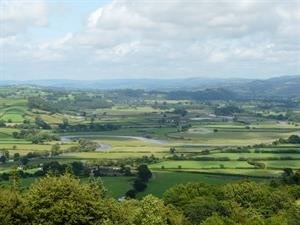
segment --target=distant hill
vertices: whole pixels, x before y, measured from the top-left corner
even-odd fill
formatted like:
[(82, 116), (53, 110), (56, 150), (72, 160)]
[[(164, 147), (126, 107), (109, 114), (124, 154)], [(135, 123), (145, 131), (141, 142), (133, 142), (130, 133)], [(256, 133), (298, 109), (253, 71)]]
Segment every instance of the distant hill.
[(237, 79), (216, 79), (194, 78), (188, 78), (186, 79), (122, 79), (100, 80), (39, 80), (17, 81), (0, 81), (0, 86), (7, 85), (33, 85), (49, 87), (54, 87), (70, 89), (97, 89), (101, 90), (118, 89), (134, 89), (157, 90), (174, 90), (190, 88), (198, 90), (201, 90), (209, 88), (216, 88), (225, 86), (229, 86), (233, 84), (242, 84), (251, 80)]
[(252, 81), (241, 86), (241, 87), (244, 90), (242, 91), (255, 96), (279, 96), (283, 97), (292, 96), (299, 97), (300, 95), (300, 76), (287, 76), (285, 77), (278, 77), (265, 80), (258, 80)]
[(194, 100), (225, 100), (232, 99), (230, 100), (241, 98), (238, 94), (228, 90), (221, 88), (217, 88), (215, 89), (207, 89), (199, 91), (180, 91), (180, 90), (168, 92), (167, 95), (167, 99), (178, 100), (183, 100), (187, 99)]
[(103, 80), (41, 80), (19, 81), (0, 81), (0, 86), (15, 85), (34, 85), (46, 87), (50, 87), (70, 89), (96, 89), (100, 90), (123, 89), (138, 89), (162, 91), (174, 91), (199, 92), (197, 93), (193, 93), (203, 96), (205, 92), (201, 93), (200, 91), (204, 91), (212, 97), (216, 91), (208, 91), (220, 89), (223, 91), (217, 90), (218, 94), (226, 94), (226, 96), (233, 96), (232, 92), (237, 96), (244, 96), (261, 97), (266, 96), (271, 97), (278, 96), (283, 97), (296, 96), (300, 96), (300, 76), (282, 76), (280, 77), (273, 78), (262, 80), (264, 79), (213, 79), (197, 78), (175, 79), (125, 79)]

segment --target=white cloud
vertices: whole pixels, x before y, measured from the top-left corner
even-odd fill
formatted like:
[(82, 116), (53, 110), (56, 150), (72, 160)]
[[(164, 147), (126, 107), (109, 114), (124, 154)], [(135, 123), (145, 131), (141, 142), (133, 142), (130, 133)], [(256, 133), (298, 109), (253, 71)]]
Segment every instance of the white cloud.
[(21, 33), (25, 32), (30, 27), (34, 26), (38, 27), (47, 25), (47, 7), (45, 2), (41, 0), (30, 1), (14, 0), (0, 0), (0, 36), (12, 36)]
[[(276, 55), (276, 47), (282, 46), (283, 39), (290, 38), (297, 40), (295, 44), (299, 46), (299, 42), (296, 37), (300, 38), (299, 33), (300, 20), (299, 15), (300, 8), (298, 1), (259, 1), (251, 0), (234, 2), (227, 0), (219, 1), (215, 2), (211, 1), (181, 1), (177, 0), (169, 1), (135, 1), (123, 0), (121, 1), (115, 1), (107, 6), (99, 9), (92, 13), (89, 18), (88, 27), (85, 33), (79, 35), (80, 42), (97, 48), (106, 48), (110, 46), (113, 48), (123, 43), (130, 43), (140, 41), (140, 43), (148, 43), (152, 42), (153, 47), (161, 48), (167, 45), (170, 47), (166, 50), (176, 52), (181, 51), (183, 55), (188, 48), (196, 43), (206, 45), (208, 41), (214, 39), (214, 44), (210, 43), (211, 51), (218, 50), (210, 53), (207, 49), (207, 56), (212, 58), (214, 62), (226, 60), (227, 51), (231, 51), (231, 46), (241, 45), (240, 51), (239, 55), (243, 57), (248, 56), (251, 58), (261, 58), (263, 52), (268, 50), (260, 45), (268, 43), (272, 48)], [(225, 53), (219, 51), (220, 46)], [(143, 46), (138, 49), (143, 52)], [(254, 53), (257, 47), (258, 53)], [(202, 48), (207, 48), (207, 46), (202, 46)]]
[[(27, 12), (27, 7), (14, 8), (11, 13), (0, 19), (0, 24), (14, 24), (11, 32), (5, 31), (6, 35), (5, 39), (0, 39), (0, 46), (12, 48), (14, 41), (18, 53), (11, 53), (10, 61), (13, 62), (13, 55), (17, 55), (17, 60), (23, 58), (31, 62), (46, 61), (45, 68), (56, 68), (60, 74), (85, 72), (85, 78), (93, 78), (97, 75), (122, 76), (155, 76), (159, 77), (208, 75), (215, 76), (248, 76), (250, 72), (256, 75), (300, 74), (300, 4), (298, 0), (280, 1), (242, 0), (238, 1), (226, 0), (211, 1), (201, 0), (144, 1), (128, 0), (115, 0), (103, 7), (97, 9), (88, 16), (83, 30), (76, 33), (70, 31), (60, 38), (41, 43), (23, 43), (12, 36), (23, 32), (31, 26), (42, 26), (46, 24), (47, 20), (45, 16), (47, 11), (42, 1), (31, 13)], [(7, 39), (8, 34), (12, 35)]]

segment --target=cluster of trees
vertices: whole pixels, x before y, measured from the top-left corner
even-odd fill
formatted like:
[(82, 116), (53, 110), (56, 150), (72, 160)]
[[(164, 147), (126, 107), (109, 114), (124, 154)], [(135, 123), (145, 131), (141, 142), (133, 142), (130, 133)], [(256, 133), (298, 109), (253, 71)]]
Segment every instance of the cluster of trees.
[(21, 156), (19, 153), (15, 153), (13, 156), (13, 161), (15, 162), (19, 162), (20, 165), (25, 166), (26, 166), (31, 159), (38, 158), (46, 158), (50, 156), (50, 155), (49, 151), (36, 151), (34, 152), (29, 152), (26, 154)]
[(251, 150), (246, 147), (240, 147), (236, 148), (232, 148), (222, 149), (221, 152), (234, 153), (251, 153)]
[(109, 197), (101, 181), (92, 177), (88, 183), (83, 183), (69, 174), (61, 176), (47, 176), (36, 182), (25, 192), (19, 192), (16, 177), (12, 177), (11, 189), (0, 189), (0, 218), (1, 224), (10, 225), (76, 225), (80, 224), (91, 225), (204, 225), (298, 225), (300, 218), (300, 207), (296, 202), (300, 197), (300, 186), (294, 185), (282, 185), (275, 187), (265, 184), (246, 181), (228, 184), (222, 186), (197, 183), (192, 183), (176, 185), (165, 193), (162, 199), (148, 195), (141, 200), (129, 199), (118, 201)]
[(300, 137), (297, 135), (291, 135), (287, 140), (288, 143), (293, 144), (300, 144)]
[(38, 144), (50, 141), (58, 141), (61, 139), (56, 135), (48, 132), (44, 132), (36, 129), (23, 129), (18, 132), (16, 131), (12, 133), (13, 137), (17, 139), (25, 139), (30, 141), (34, 144)]
[[(51, 126), (45, 121), (40, 117), (42, 116), (37, 116), (35, 119), (34, 123), (31, 123), (31, 121), (27, 119), (25, 119), (24, 118), (23, 123), (11, 125), (10, 127), (12, 127), (20, 129), (26, 129), (30, 130), (35, 129), (39, 129), (50, 130), (51, 128)], [(5, 121), (1, 120), (3, 121), (0, 120), (0, 127), (4, 127), (6, 126)], [(8, 122), (11, 122), (9, 119)]]
[(237, 183), (229, 184), (222, 186), (218, 186), (195, 183), (191, 183), (184, 185), (178, 185), (168, 190), (164, 195), (164, 200), (165, 204), (171, 204), (182, 211), (186, 217), (192, 224), (209, 225), (280, 225), (295, 225), (299, 223), (300, 207), (296, 203), (297, 198), (299, 200), (300, 186), (280, 186), (275, 188), (265, 184), (259, 184), (254, 182), (247, 181)]
[(269, 150), (259, 149), (255, 149), (254, 152), (257, 153), (271, 153), (275, 154), (288, 153), (300, 153), (300, 149), (279, 149)]
[(161, 160), (160, 159), (156, 157), (153, 154), (149, 156), (144, 156), (136, 158), (129, 158), (111, 159), (100, 159), (94, 162), (89, 162), (90, 166), (111, 166), (122, 167), (126, 165), (129, 165), (133, 167), (138, 167), (139, 165), (146, 164), (152, 164), (157, 163)]
[(63, 108), (64, 110), (71, 111), (76, 111), (84, 109), (92, 109), (107, 108), (111, 108), (114, 104), (111, 102), (104, 99), (103, 97), (95, 95), (90, 95), (87, 93), (80, 92), (82, 93), (74, 94), (73, 99), (58, 99), (56, 103), (54, 104), (59, 108)]
[(63, 118), (62, 123), (58, 125), (58, 127), (61, 131), (62, 130), (68, 129), (67, 128), (69, 125), (69, 120), (67, 118)]
[(289, 121), (300, 122), (300, 115), (292, 111), (288, 111), (286, 114), (286, 116), (287, 116)]
[[(71, 163), (67, 164), (63, 163), (59, 163), (58, 161), (51, 161), (45, 163), (40, 167), (33, 173), (29, 173), (19, 169), (12, 172), (15, 173), (19, 178), (36, 177), (34, 178), (41, 177), (42, 177), (48, 174), (54, 175), (57, 176), (63, 175), (66, 173), (70, 173), (78, 177), (88, 177), (90, 174), (90, 168), (80, 161), (74, 161)], [(0, 181), (1, 180), (7, 181), (12, 175), (12, 173), (8, 173), (4, 172), (6, 173), (1, 173), (0, 177)]]
[(0, 174), (0, 181), (7, 181), (11, 180), (12, 177), (16, 175), (19, 178), (17, 179), (24, 178), (35, 177), (36, 179), (37, 175), (36, 173), (32, 174), (34, 173), (29, 173), (22, 170), (16, 170), (12, 173), (5, 172)]
[(2, 150), (0, 153), (0, 162), (3, 163), (7, 162), (9, 159), (9, 151), (7, 150)]
[[(96, 177), (101, 176), (105, 176), (105, 174), (101, 173), (101, 170), (94, 169), (95, 167), (81, 161), (74, 161), (70, 163), (61, 163), (58, 161), (53, 160), (53, 161), (46, 162), (41, 165), (37, 168), (36, 172), (32, 173), (25, 172), (22, 168), (17, 170), (19, 177), (23, 178), (30, 177), (39, 177), (44, 176), (48, 174), (56, 175), (56, 176), (65, 174), (66, 173), (70, 173), (78, 177), (89, 177), (92, 173)], [(20, 156), (17, 152), (18, 156), (13, 160), (20, 163), (25, 168), (36, 168), (36, 166), (30, 166), (26, 165), (31, 157), (38, 157), (29, 153), (25, 156)], [(131, 176), (135, 175), (131, 172), (131, 168), (128, 166), (121, 165), (118, 171), (120, 175), (127, 176)], [(5, 172), (0, 174), (0, 180), (8, 180), (11, 175)], [(102, 168), (109, 169), (113, 167), (106, 166)]]
[(183, 107), (176, 107), (172, 112), (172, 113), (180, 115), (183, 117), (186, 115), (187, 115), (188, 111)]
[(71, 146), (69, 149), (70, 152), (91, 152), (96, 150), (98, 145), (96, 142), (90, 141), (91, 140), (81, 138), (80, 140), (79, 138), (78, 145), (74, 146)]
[(268, 115), (261, 113), (256, 113), (256, 117), (266, 118), (269, 119), (282, 121), (287, 120), (290, 118), (286, 115), (282, 114), (266, 114)]
[(26, 165), (30, 159), (37, 157), (46, 157), (50, 154), (49, 153), (45, 151), (37, 152), (28, 152), (26, 155), (22, 156), (18, 153), (14, 153), (14, 154), (11, 158), (11, 156), (8, 150), (2, 150), (0, 153), (0, 161), (1, 163), (5, 163), (9, 161), (12, 157), (12, 159), (14, 162), (18, 162), (22, 165)]
[(79, 147), (80, 151), (84, 152), (88, 152), (95, 151), (97, 148), (98, 144), (95, 142), (91, 141), (87, 139), (80, 139), (78, 143), (79, 143)]
[[(228, 157), (224, 156), (225, 157), (205, 156), (199, 156), (192, 154), (186, 154), (180, 153), (182, 154), (173, 153), (171, 152), (171, 156), (166, 157), (166, 159), (173, 160), (182, 161), (186, 160), (201, 161), (229, 161), (233, 160)], [(264, 168), (263, 164), (259, 162), (255, 162), (255, 161), (274, 160), (293, 160), (297, 159), (291, 156), (282, 156), (274, 157), (276, 156), (266, 157), (249, 157), (241, 156), (236, 160), (241, 161), (246, 161), (251, 165), (253, 165), (257, 167)], [(209, 150), (204, 150), (200, 153), (204, 155), (209, 155)], [(289, 153), (297, 153), (300, 151), (296, 150), (289, 150)], [(279, 153), (281, 152), (265, 151), (263, 152), (272, 153)], [(260, 152), (258, 149), (256, 152)], [(170, 151), (172, 151), (172, 147), (171, 149)], [(286, 153), (288, 152), (283, 152)]]
[(167, 99), (176, 100), (197, 100), (195, 101), (204, 100), (232, 100), (237, 98), (237, 97), (236, 93), (231, 92), (231, 91), (220, 88), (216, 89), (208, 89), (200, 91), (172, 91), (167, 93), (166, 96)]
[(149, 156), (143, 156), (139, 158), (127, 159), (129, 160), (134, 163), (130, 163), (133, 165), (140, 164), (138, 165), (143, 164), (153, 164), (158, 162), (161, 160), (157, 157), (156, 157), (152, 154)]
[(215, 108), (215, 114), (219, 116), (231, 116), (235, 114), (236, 113), (241, 113), (242, 111), (242, 109), (236, 106), (232, 105), (225, 105), (227, 106), (223, 106)]
[(274, 145), (281, 144), (300, 144), (300, 137), (297, 135), (292, 135), (290, 136), (286, 139), (280, 138), (280, 139), (273, 142)]
[(63, 123), (59, 125), (58, 129), (60, 130), (58, 131), (76, 132), (81, 132), (104, 131), (108, 131), (117, 130), (121, 128), (121, 126), (116, 124), (109, 124), (111, 123), (103, 124), (94, 123), (86, 124), (75, 124), (73, 125), (67, 124), (63, 122)]
[(298, 159), (291, 156), (286, 156), (272, 157), (274, 156), (266, 157), (247, 157), (241, 156), (236, 160), (243, 161), (253, 160), (256, 161), (277, 160), (293, 160)]
[[(19, 164), (24, 166), (27, 165), (30, 160), (36, 158), (47, 158), (51, 156), (55, 156), (59, 155), (63, 153), (63, 150), (61, 150), (61, 146), (57, 143), (53, 145), (52, 145), (50, 151), (39, 151), (29, 152), (24, 155), (21, 156), (18, 152), (13, 154), (11, 157), (8, 150), (2, 150), (0, 153), (0, 162), (4, 163), (11, 159), (15, 162), (18, 162)], [(69, 151), (73, 150), (74, 149), (69, 149)]]
[(36, 173), (36, 176), (44, 176), (47, 174), (58, 175), (62, 175), (66, 173), (66, 172), (71, 173), (78, 177), (83, 176), (89, 176), (90, 172), (90, 170), (83, 162), (79, 161), (74, 161), (71, 163), (70, 164), (60, 163), (57, 161), (49, 161), (51, 162), (44, 163), (41, 170)]
[(265, 116), (269, 119), (280, 120), (281, 121), (288, 120), (288, 116), (281, 114), (272, 114)]
[(28, 98), (28, 102), (27, 105), (29, 109), (38, 109), (47, 111), (53, 113), (59, 112), (58, 107), (53, 103), (43, 98), (35, 96), (33, 96)]
[(169, 106), (168, 103), (165, 101), (161, 102), (163, 103), (155, 101), (151, 106), (153, 109), (157, 109), (166, 110), (171, 108), (170, 104)]
[[(300, 169), (295, 171), (294, 171), (290, 168), (285, 168), (281, 178), (282, 182), (286, 184), (296, 184), (300, 185)], [(299, 194), (300, 196), (300, 193)]]
[(143, 164), (137, 167), (137, 177), (134, 181), (133, 185), (133, 189), (129, 189), (131, 190), (127, 191), (126, 196), (131, 198), (135, 198), (136, 194), (143, 191), (147, 188), (147, 183), (152, 176), (152, 172), (149, 169), (147, 165)]
[(74, 95), (72, 99), (68, 98), (60, 98), (69, 93), (59, 93), (56, 91), (50, 90), (51, 94), (45, 97), (36, 96), (32, 96), (28, 98), (27, 105), (29, 109), (38, 109), (50, 112), (51, 113), (56, 113), (61, 111), (58, 109), (63, 109), (69, 111), (77, 111), (83, 109), (111, 108), (113, 105), (113, 103), (104, 99), (100, 96), (94, 95), (90, 95), (86, 93), (81, 92)]
[(247, 160), (247, 163), (255, 167), (260, 169), (264, 169), (266, 167), (265, 163), (261, 162), (259, 162), (252, 160)]
[(35, 118), (35, 125), (36, 125), (38, 129), (44, 129), (48, 130), (51, 129), (51, 126), (47, 123), (39, 116)]
[(184, 155), (182, 152), (180, 155), (175, 153), (168, 157), (167, 158), (167, 159), (174, 160), (182, 161), (186, 160), (203, 161), (229, 161), (232, 160), (228, 157), (223, 157), (205, 156), (196, 156), (192, 154), (188, 155)]

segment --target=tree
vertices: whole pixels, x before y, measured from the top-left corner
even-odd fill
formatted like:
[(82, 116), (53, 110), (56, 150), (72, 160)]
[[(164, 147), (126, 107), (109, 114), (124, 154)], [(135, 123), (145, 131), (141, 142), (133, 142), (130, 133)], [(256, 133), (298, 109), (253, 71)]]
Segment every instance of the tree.
[(11, 190), (15, 192), (18, 190), (19, 190), (20, 186), (20, 177), (19, 172), (16, 167), (10, 172), (10, 174), (9, 178)]
[(6, 124), (4, 120), (2, 118), (0, 121), (0, 127), (6, 127)]
[(110, 199), (103, 199), (98, 185), (84, 184), (80, 183), (80, 180), (76, 179), (68, 174), (63, 176), (57, 177), (48, 176), (42, 179), (37, 183), (33, 184), (26, 196), (26, 204), (31, 212), (31, 221), (33, 224), (62, 225), (62, 224), (69, 225), (75, 225), (82, 224), (86, 225), (105, 224), (123, 224), (125, 215), (122, 215), (120, 207), (117, 207), (117, 202)]
[(137, 192), (141, 192), (145, 190), (147, 187), (147, 185), (140, 179), (136, 179), (134, 182), (133, 186), (134, 188)]
[(95, 120), (95, 116), (93, 115), (90, 119), (90, 123), (93, 124)]
[(45, 163), (43, 166), (43, 170), (44, 174), (51, 173), (58, 175), (60, 175), (64, 173), (66, 171), (67, 165), (63, 164), (61, 164), (57, 161), (50, 161), (52, 162)]
[(6, 161), (6, 157), (3, 155), (0, 156), (0, 161), (1, 163), (5, 163)]
[(151, 195), (147, 195), (149, 196), (144, 197), (141, 201), (133, 200), (124, 201), (122, 205), (127, 211), (127, 216), (130, 223), (128, 224), (139, 225), (192, 225), (183, 215), (180, 211), (171, 206), (165, 206), (163, 201)]
[(128, 190), (125, 194), (126, 198), (133, 198), (131, 199), (135, 198), (137, 193), (136, 191), (137, 190), (132, 189)]
[(97, 148), (98, 144), (95, 142), (93, 142), (89, 140), (81, 138), (79, 141), (79, 147), (81, 152), (86, 152), (95, 151)]
[(13, 157), (14, 161), (16, 162), (20, 160), (20, 154), (19, 153), (15, 153)]
[(290, 168), (285, 168), (283, 171), (283, 173), (281, 177), (281, 181), (286, 184), (300, 184), (300, 170), (296, 170), (296, 172), (295, 172)]
[(28, 100), (28, 108), (30, 109), (34, 109), (34, 108), (43, 110), (48, 111), (52, 113), (58, 112), (58, 108), (53, 104), (46, 100), (40, 97), (29, 97)]
[(124, 175), (125, 176), (131, 176), (132, 175), (131, 170), (131, 168), (127, 166), (121, 165), (121, 171)]
[(223, 192), (225, 199), (232, 200), (241, 205), (241, 207), (255, 209), (259, 213), (264, 216), (269, 216), (274, 214), (278, 212), (279, 210), (286, 209), (292, 206), (292, 200), (290, 195), (286, 192), (278, 192), (272, 191), (265, 185), (259, 184), (254, 182), (246, 181), (241, 182), (228, 184), (223, 187)]
[(193, 223), (198, 224), (202, 222), (206, 219), (211, 216), (215, 213), (220, 213), (225, 211), (225, 210), (220, 202), (213, 196), (211, 197), (205, 197), (197, 198), (197, 201), (192, 201), (184, 206), (184, 213)]
[(200, 183), (190, 183), (184, 184), (177, 185), (171, 188), (165, 192), (164, 196), (164, 200), (166, 204), (171, 204), (182, 210), (187, 218), (195, 224), (198, 224), (203, 221), (214, 213), (221, 212), (223, 211), (223, 207), (217, 200), (216, 196), (222, 195), (221, 194), (220, 190), (215, 187), (214, 186)]
[(220, 216), (216, 214), (214, 214), (214, 215), (208, 218), (202, 223), (200, 224), (203, 225), (226, 225), (224, 221), (224, 220), (225, 219)]
[(51, 146), (51, 156), (55, 156), (61, 154), (60, 147), (61, 146), (57, 143)]
[(149, 169), (148, 166), (143, 164), (144, 165), (140, 165), (137, 169), (138, 173), (137, 172), (138, 177), (141, 181), (146, 182), (152, 177), (152, 173)]
[(166, 203), (167, 204), (171, 204), (181, 209), (184, 209), (185, 205), (196, 198), (205, 196), (206, 197), (216, 195), (220, 195), (221, 191), (215, 187), (214, 186), (201, 183), (188, 183), (186, 184), (181, 184), (174, 186), (166, 191), (163, 196), (163, 198)]
[(300, 169), (296, 170), (296, 172), (294, 174), (294, 175), (293, 179), (295, 184), (300, 184)]
[(20, 157), (20, 164), (25, 165), (27, 165), (29, 161), (29, 160), (28, 156), (24, 156)]
[(299, 144), (300, 142), (300, 137), (297, 135), (291, 135), (288, 139), (288, 143), (295, 144)]
[(39, 144), (44, 142), (43, 137), (39, 134), (34, 135), (29, 136), (29, 138), (27, 139), (31, 140), (32, 144)]
[(30, 221), (28, 209), (29, 208), (25, 207), (24, 200), (20, 195), (19, 193), (15, 191), (11, 191), (7, 189), (0, 189), (0, 223), (4, 225), (27, 225), (31, 224)]
[(175, 108), (173, 112), (173, 113), (181, 115), (183, 118), (186, 114), (187, 115), (188, 112), (185, 108), (181, 107), (177, 107), (179, 108)]
[(4, 163), (8, 161), (9, 159), (9, 151), (7, 150), (5, 150), (1, 152), (0, 155), (1, 155), (0, 158), (0, 162)]
[(173, 154), (175, 153), (176, 149), (175, 147), (170, 147), (170, 153)]
[(39, 116), (35, 118), (35, 123), (38, 128), (47, 129), (51, 129), (50, 125), (45, 122), (40, 116)]
[(80, 161), (75, 161), (71, 163), (71, 167), (74, 174), (74, 175), (78, 176), (82, 175), (82, 174), (84, 170), (84, 164)]
[(66, 129), (68, 127), (69, 123), (68, 119), (67, 118), (63, 118), (62, 120), (62, 124), (59, 124), (59, 128), (62, 129)]
[(232, 105), (228, 105), (226, 106), (222, 106), (215, 109), (215, 113), (216, 115), (225, 116), (231, 116), (235, 114), (235, 113), (239, 113), (243, 111), (239, 107)]

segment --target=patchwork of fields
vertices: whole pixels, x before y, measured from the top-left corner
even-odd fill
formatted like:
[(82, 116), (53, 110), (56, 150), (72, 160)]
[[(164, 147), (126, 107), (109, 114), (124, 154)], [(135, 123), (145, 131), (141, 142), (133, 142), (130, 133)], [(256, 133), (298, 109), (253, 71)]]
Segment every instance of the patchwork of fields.
[[(83, 113), (79, 114), (74, 112), (50, 112), (39, 109), (28, 109), (26, 98), (0, 98), (0, 120), (5, 121), (6, 127), (0, 127), (0, 150), (8, 152), (10, 159), (7, 163), (0, 163), (0, 173), (9, 172), (13, 167), (18, 166), (18, 161), (12, 160), (16, 153), (22, 157), (32, 153), (48, 153), (40, 159), (30, 159), (24, 171), (34, 173), (43, 163), (51, 161), (65, 162), (80, 161), (87, 163), (102, 163), (110, 160), (116, 162), (120, 160), (148, 158), (155, 158), (155, 161), (147, 164), (154, 174), (145, 193), (140, 194), (152, 193), (160, 196), (164, 190), (177, 183), (195, 181), (210, 183), (221, 183), (242, 179), (256, 179), (260, 180), (279, 177), (284, 168), (300, 169), (300, 144), (294, 144), (284, 143), (274, 144), (275, 140), (286, 139), (292, 135), (300, 135), (300, 128), (297, 123), (272, 119), (257, 119), (250, 115), (247, 123), (234, 120), (230, 117), (211, 116), (212, 111), (209, 105), (199, 104), (199, 109), (188, 102), (172, 101), (163, 104), (170, 104), (168, 110), (151, 107), (153, 100), (142, 106), (130, 106), (122, 104), (116, 105), (110, 108), (88, 109)], [(45, 141), (41, 143), (33, 143), (27, 138), (16, 138), (14, 133), (21, 131), (20, 124), (27, 120), (27, 124), (33, 124), (37, 116), (53, 128), (45, 131), (60, 136), (60, 140)], [(90, 131), (62, 132), (57, 130), (59, 125), (67, 120), (69, 125), (112, 124), (119, 125), (118, 129), (98, 131)], [(104, 183), (115, 197), (120, 196), (131, 186), (132, 177), (102, 177)], [(94, 143), (99, 147), (94, 151), (78, 151), (70, 150), (78, 145), (79, 139), (85, 139)], [(179, 116), (171, 111), (179, 104), (186, 106), (188, 113), (184, 116)], [(51, 154), (54, 145), (59, 145), (60, 154), (55, 155)], [(26, 178), (23, 183), (25, 188), (32, 182), (34, 178)], [(199, 115), (204, 114), (203, 120)], [(4, 186), (8, 183), (1, 181)], [(88, 178), (82, 178), (83, 182)]]

